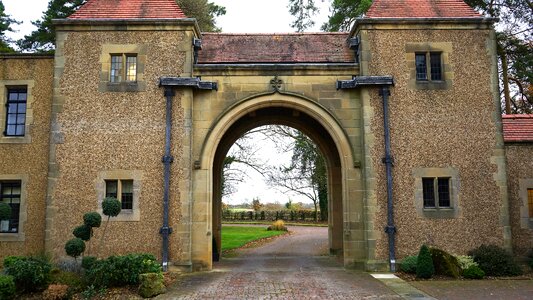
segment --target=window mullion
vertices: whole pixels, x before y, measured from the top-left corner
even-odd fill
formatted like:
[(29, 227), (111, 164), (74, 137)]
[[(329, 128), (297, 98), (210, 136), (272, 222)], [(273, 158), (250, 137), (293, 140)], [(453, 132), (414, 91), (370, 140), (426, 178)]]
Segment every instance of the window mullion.
[(118, 201), (122, 202), (122, 185), (121, 180), (117, 180), (117, 200), (120, 200)]
[(438, 209), (439, 207), (439, 203), (438, 186), (438, 177), (435, 177), (433, 180), (434, 191), (435, 207), (436, 208)]

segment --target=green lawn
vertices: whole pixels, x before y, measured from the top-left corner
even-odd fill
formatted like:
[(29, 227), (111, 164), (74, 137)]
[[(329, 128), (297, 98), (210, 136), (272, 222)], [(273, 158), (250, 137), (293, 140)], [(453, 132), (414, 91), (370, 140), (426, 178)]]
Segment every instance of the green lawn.
[(222, 251), (225, 251), (241, 247), (246, 244), (253, 241), (264, 238), (274, 236), (280, 235), (286, 233), (285, 231), (268, 231), (263, 227), (253, 227), (231, 226), (223, 226), (222, 229)]

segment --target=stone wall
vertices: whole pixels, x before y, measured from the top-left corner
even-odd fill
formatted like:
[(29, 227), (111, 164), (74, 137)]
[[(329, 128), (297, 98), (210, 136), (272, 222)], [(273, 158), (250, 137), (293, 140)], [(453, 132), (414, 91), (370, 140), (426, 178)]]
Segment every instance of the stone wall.
[(533, 189), (533, 144), (529, 143), (516, 143), (514, 144), (506, 144), (507, 171), (508, 175), (509, 202), (513, 242), (513, 250), (515, 255), (527, 255), (533, 248), (533, 220), (529, 215), (528, 206), (527, 189)]
[[(56, 64), (51, 144), (51, 149), (47, 217), (48, 223), (46, 249), (57, 257), (64, 257), (64, 243), (71, 238), (73, 228), (83, 222), (83, 214), (90, 211), (97, 211), (105, 194), (105, 179), (133, 179), (134, 201), (139, 201), (133, 212), (123, 212), (116, 218), (112, 218), (107, 230), (104, 246), (98, 255), (102, 257), (113, 254), (123, 254), (129, 252), (149, 252), (161, 258), (161, 237), (158, 231), (162, 225), (163, 208), (163, 165), (161, 161), (165, 145), (165, 99), (163, 89), (158, 86), (160, 76), (190, 76), (192, 57), (192, 39), (195, 32), (177, 26), (167, 29), (154, 25), (141, 27), (132, 26), (126, 31), (117, 30), (109, 26), (87, 28), (73, 24), (58, 28), (58, 43), (55, 60)], [(170, 205), (170, 227), (177, 227), (186, 217), (181, 212), (183, 193), (187, 193), (187, 185), (182, 182), (188, 180), (190, 161), (187, 151), (188, 137), (185, 119), (188, 113), (182, 104), (187, 102), (186, 91), (178, 91), (173, 102), (172, 154), (175, 158), (171, 168)], [(108, 83), (109, 54), (130, 52), (138, 54), (137, 84), (124, 83), (114, 86)], [(176, 260), (180, 258), (183, 241), (171, 235), (170, 246), (170, 260)], [(93, 256), (103, 232), (102, 228), (97, 230), (90, 244)]]
[[(393, 179), (394, 216), (397, 229), (396, 253), (399, 258), (416, 253), (423, 242), (460, 255), (485, 242), (510, 247), (505, 167), (495, 63), (494, 35), (490, 28), (482, 29), (467, 25), (432, 24), (396, 25), (387, 24), (369, 25), (361, 24), (359, 33), (362, 41), (362, 53), (361, 74), (366, 75), (393, 75), (395, 82), (389, 104), (392, 154), (394, 158)], [(365, 177), (367, 181), (367, 203), (377, 203), (376, 219), (374, 231), (377, 237), (376, 253), (378, 259), (388, 259), (388, 241), (383, 229), (387, 222), (387, 202), (385, 168), (382, 159), (384, 152), (382, 100), (375, 89), (362, 92), (363, 112), (365, 119)], [(421, 201), (421, 177), (441, 176), (450, 177), (452, 181), (452, 213), (444, 211), (426, 214)], [(444, 83), (420, 88), (413, 80), (414, 72), (414, 52), (422, 49), (442, 52), (444, 66)]]
[(13, 56), (2, 56), (0, 60), (0, 106), (2, 131), (5, 131), (5, 104), (7, 93), (6, 87), (16, 87), (23, 86), (27, 87), (28, 93), (26, 116), (26, 131), (24, 137), (6, 137), (2, 134), (0, 138), (0, 180), (22, 180), (22, 192), (19, 233), (0, 233), (0, 262), (6, 255), (27, 255), (43, 253), (44, 247), (46, 180), (46, 176), (48, 168), (48, 146), (50, 127), (50, 108), (52, 100), (53, 58), (48, 56), (30, 55), (15, 55)]

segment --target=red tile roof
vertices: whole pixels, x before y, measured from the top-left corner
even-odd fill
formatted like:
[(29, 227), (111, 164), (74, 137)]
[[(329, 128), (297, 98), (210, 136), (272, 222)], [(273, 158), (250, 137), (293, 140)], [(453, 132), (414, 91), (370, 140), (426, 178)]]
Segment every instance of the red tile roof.
[(354, 62), (354, 53), (349, 48), (347, 43), (348, 33), (293, 33), (251, 34), (202, 33), (202, 50), (199, 51), (199, 63), (209, 64), (214, 63), (312, 63), (343, 62)]
[(504, 142), (533, 142), (533, 114), (518, 114), (514, 115), (503, 115), (502, 120), (503, 126)]
[(70, 19), (153, 19), (165, 19), (186, 18), (184, 13), (174, 0), (90, 0), (77, 11), (68, 18)]
[(479, 13), (469, 6), (462, 0), (374, 0), (372, 5), (366, 14), (366, 18), (458, 18), (483, 17)]

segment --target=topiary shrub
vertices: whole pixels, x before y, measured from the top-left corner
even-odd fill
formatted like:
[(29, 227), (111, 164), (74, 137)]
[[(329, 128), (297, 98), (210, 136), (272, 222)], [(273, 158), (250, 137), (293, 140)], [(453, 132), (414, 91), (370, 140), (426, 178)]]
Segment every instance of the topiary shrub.
[(97, 288), (108, 287), (131, 285), (137, 285), (139, 282), (139, 275), (146, 273), (161, 273), (161, 267), (152, 254), (130, 254), (123, 256), (111, 256), (106, 259), (95, 261), (91, 268), (86, 270), (86, 277), (88, 285), (92, 285)]
[(485, 277), (485, 273), (482, 269), (475, 265), (472, 265), (463, 271), (463, 277), (469, 279), (483, 279), (484, 275)]
[(78, 238), (84, 241), (89, 241), (91, 237), (91, 227), (84, 224), (82, 225), (78, 226), (73, 230), (73, 235)]
[(37, 291), (46, 289), (50, 280), (51, 264), (43, 258), (31, 257), (17, 257), (16, 259), (12, 259), (7, 262), (4, 259), (4, 272), (8, 275), (12, 276), (18, 291), (25, 292)]
[(101, 216), (99, 213), (95, 212), (90, 212), (85, 214), (84, 214), (83, 218), (84, 222), (84, 224), (88, 226), (93, 228), (97, 228), (100, 227), (102, 220)]
[(13, 299), (15, 296), (16, 292), (16, 288), (13, 276), (5, 275), (1, 275), (0, 273), (0, 299)]
[(416, 274), (416, 269), (418, 257), (416, 256), (407, 256), (409, 257), (405, 257), (401, 262), (400, 266), (400, 270), (406, 273)]
[(287, 226), (286, 228), (285, 224), (283, 220), (278, 220), (274, 222), (273, 223), (273, 224), (268, 227), (267, 230), (270, 231), (288, 231)]
[(76, 259), (79, 256), (85, 251), (85, 244), (83, 240), (79, 238), (75, 238), (70, 240), (65, 244), (65, 248), (66, 254)]
[(435, 274), (453, 277), (453, 278), (457, 278), (462, 274), (462, 270), (458, 261), (457, 258), (443, 250), (436, 248), (429, 248), (433, 262), (435, 270)]
[(0, 221), (3, 220), (8, 220), (10, 219), (12, 214), (12, 210), (10, 205), (6, 203), (0, 203)]
[(433, 263), (432, 257), (428, 247), (426, 245), (422, 245), (419, 252), (418, 257), (416, 270), (416, 274), (417, 278), (422, 278), (427, 279), (432, 277), (435, 273), (435, 269)]
[(103, 200), (102, 204), (103, 214), (109, 217), (115, 217), (120, 213), (121, 209), (121, 202), (119, 201), (115, 198), (111, 197), (108, 197)]
[(468, 253), (485, 273), (488, 276), (517, 276), (522, 274), (522, 271), (511, 255), (504, 249), (495, 245), (482, 245), (479, 247), (472, 250)]

